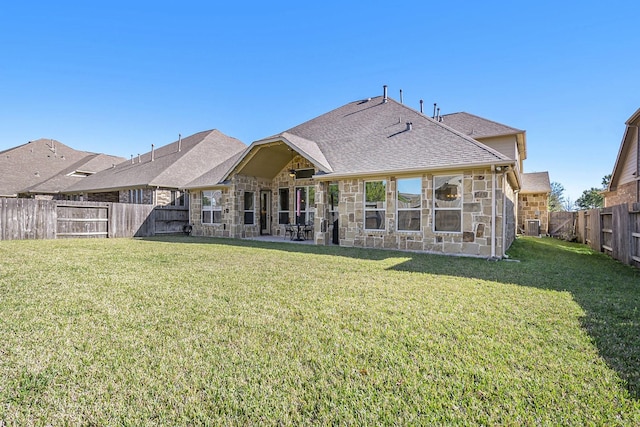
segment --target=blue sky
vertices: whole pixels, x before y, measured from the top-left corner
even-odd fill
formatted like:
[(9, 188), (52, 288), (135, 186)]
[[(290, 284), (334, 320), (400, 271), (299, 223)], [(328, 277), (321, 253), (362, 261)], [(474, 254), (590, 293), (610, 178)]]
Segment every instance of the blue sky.
[(624, 131), (624, 122), (640, 105), (638, 82), (640, 62), (635, 1), (588, 2), (440, 1), (376, 2), (237, 2), (189, 1), (29, 2), (4, 4), (0, 19), (0, 151), (41, 137), (53, 138), (76, 149), (114, 154), (126, 157), (149, 151), (152, 143), (161, 146), (199, 131), (216, 128), (247, 143), (274, 134), (356, 99), (381, 95), (384, 83), (396, 100), (402, 88), (405, 103), (417, 109), (422, 98), (429, 114), (435, 101), (443, 114), (464, 111), (528, 131), (525, 172), (549, 171), (551, 180), (562, 183), (572, 201), (589, 187), (599, 187), (603, 176), (611, 172)]

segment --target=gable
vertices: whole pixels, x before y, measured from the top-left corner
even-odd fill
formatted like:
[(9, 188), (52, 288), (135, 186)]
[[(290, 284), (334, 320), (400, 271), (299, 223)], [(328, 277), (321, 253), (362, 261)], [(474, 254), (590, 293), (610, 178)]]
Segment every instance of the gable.
[(638, 141), (640, 137), (637, 126), (640, 121), (640, 108), (627, 121), (625, 130), (614, 166), (609, 186), (609, 190), (614, 190), (619, 186), (631, 182), (636, 181), (639, 175), (640, 170), (640, 150)]

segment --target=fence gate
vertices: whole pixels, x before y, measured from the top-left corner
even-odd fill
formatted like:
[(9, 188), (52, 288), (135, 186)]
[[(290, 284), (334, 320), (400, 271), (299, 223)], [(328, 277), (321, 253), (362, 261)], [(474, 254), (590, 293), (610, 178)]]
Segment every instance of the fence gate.
[(108, 233), (109, 210), (107, 206), (68, 205), (64, 204), (58, 204), (56, 208), (57, 216), (56, 232), (57, 238), (108, 238)]

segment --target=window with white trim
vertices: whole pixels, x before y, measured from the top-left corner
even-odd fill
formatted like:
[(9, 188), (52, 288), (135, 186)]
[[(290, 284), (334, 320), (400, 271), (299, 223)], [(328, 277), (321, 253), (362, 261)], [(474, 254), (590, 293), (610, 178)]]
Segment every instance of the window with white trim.
[(386, 198), (386, 181), (383, 180), (379, 181), (365, 181), (365, 191), (364, 214), (365, 218), (364, 225), (365, 230), (385, 230)]
[(315, 214), (315, 187), (313, 186), (295, 187), (296, 194), (295, 205), (296, 224), (309, 224), (313, 223)]
[(421, 203), (422, 183), (421, 178), (397, 179), (397, 194), (396, 198), (397, 214), (397, 231), (421, 231)]
[(434, 192), (433, 196), (434, 204), (434, 232), (462, 232), (463, 182), (463, 175), (447, 175), (445, 176), (434, 176)]
[(221, 190), (202, 191), (202, 223), (207, 224), (222, 223), (222, 209), (221, 204), (222, 194)]
[(278, 218), (279, 224), (288, 224), (290, 221), (290, 215), (289, 192), (289, 188), (279, 188), (278, 214)]
[(254, 192), (244, 192), (244, 225), (250, 225), (254, 224), (255, 213), (255, 209)]

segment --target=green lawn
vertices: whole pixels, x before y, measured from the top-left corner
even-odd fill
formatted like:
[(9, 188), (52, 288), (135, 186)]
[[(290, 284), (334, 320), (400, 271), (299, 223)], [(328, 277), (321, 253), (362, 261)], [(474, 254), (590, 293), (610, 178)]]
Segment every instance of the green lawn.
[(580, 246), (549, 239), (518, 239), (509, 252), (513, 262), (382, 251), (177, 237), (145, 240), (114, 239), (0, 242), (0, 426), (19, 425), (429, 425), (437, 424), (532, 425), (640, 425), (640, 272)]

